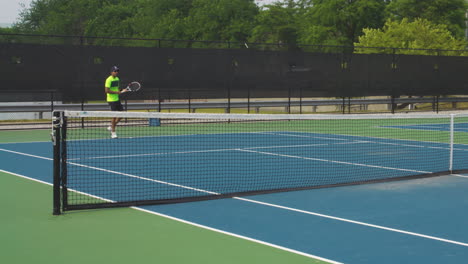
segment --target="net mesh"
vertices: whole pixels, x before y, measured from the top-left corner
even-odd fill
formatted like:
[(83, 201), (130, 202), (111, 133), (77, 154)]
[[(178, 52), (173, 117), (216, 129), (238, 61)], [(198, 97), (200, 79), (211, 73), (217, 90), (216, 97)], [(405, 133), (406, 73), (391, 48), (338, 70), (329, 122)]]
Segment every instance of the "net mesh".
[[(60, 157), (62, 164), (60, 180), (64, 210), (178, 202), (272, 192), (365, 183), (449, 174), (451, 170), (468, 169), (468, 117), (459, 116), (419, 114), (415, 115), (269, 115), (191, 114), (112, 112), (64, 112), (61, 128), (62, 140)], [(118, 138), (112, 138), (109, 129), (111, 118), (122, 118), (116, 129)], [(452, 117), (454, 132), (450, 130)]]

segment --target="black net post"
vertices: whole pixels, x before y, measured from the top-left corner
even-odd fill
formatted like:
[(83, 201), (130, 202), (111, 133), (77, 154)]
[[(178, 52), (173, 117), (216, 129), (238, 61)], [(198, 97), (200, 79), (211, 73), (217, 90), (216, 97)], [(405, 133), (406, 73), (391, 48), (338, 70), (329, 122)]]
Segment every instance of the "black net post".
[(395, 102), (395, 96), (392, 95), (391, 98), (391, 113), (394, 114), (395, 112), (396, 105)]
[(61, 174), (61, 120), (62, 112), (53, 112), (53, 126), (52, 130), (53, 154), (53, 215), (61, 215), (61, 205), (60, 188), (61, 180), (60, 182)]
[(67, 117), (65, 117), (62, 111), (61, 122), (61, 126), (60, 130), (61, 134), (60, 147), (60, 168), (61, 166), (60, 175), (60, 185), (62, 193), (62, 206), (63, 210), (66, 210), (68, 205), (68, 198), (67, 177), (68, 173), (67, 168), (67, 146), (66, 142), (67, 138)]
[(440, 98), (439, 94), (437, 97), (436, 95), (436, 113), (439, 113), (439, 96)]

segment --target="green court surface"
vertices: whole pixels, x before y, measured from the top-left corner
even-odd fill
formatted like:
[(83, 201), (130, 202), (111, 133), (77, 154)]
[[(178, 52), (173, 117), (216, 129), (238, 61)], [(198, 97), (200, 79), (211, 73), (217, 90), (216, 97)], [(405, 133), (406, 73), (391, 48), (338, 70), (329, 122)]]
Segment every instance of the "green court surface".
[(41, 183), (35, 182), (4, 173), (0, 173), (0, 198), (3, 213), (1, 223), (3, 229), (0, 241), (0, 246), (3, 252), (1, 258), (3, 263), (79, 263), (245, 263), (324, 263), (312, 259), (263, 245), (182, 223), (173, 220), (128, 208), (70, 213), (60, 216), (51, 215), (52, 187)]
[[(128, 208), (104, 210), (94, 210), (68, 213), (61, 216), (52, 216), (52, 186), (0, 172), (0, 199), (2, 208), (0, 246), (2, 253), (0, 259), (2, 263), (110, 263), (276, 263), (280, 264), (324, 263), (306, 257), (250, 241), (183, 223), (163, 217)], [(0, 131), (0, 142), (25, 142), (49, 140), (49, 130), (36, 130), (34, 131)]]

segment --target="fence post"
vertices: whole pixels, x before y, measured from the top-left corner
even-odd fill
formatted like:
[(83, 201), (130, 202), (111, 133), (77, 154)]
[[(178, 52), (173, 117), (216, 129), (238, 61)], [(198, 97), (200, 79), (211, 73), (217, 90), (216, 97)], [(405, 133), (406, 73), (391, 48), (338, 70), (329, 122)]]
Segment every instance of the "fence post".
[(191, 113), (191, 90), (192, 89), (188, 88), (188, 112)]
[(299, 111), (300, 109), (299, 113), (302, 114), (302, 87), (300, 87), (299, 93), (300, 91), (299, 98)]
[(161, 98), (160, 87), (158, 87), (158, 112), (161, 112)]
[(247, 88), (247, 104), (248, 112), (250, 115), (250, 85), (248, 85)]
[(54, 110), (54, 92), (51, 92), (51, 112), (55, 111)]
[(449, 172), (451, 173), (453, 172), (453, 168), (454, 146), (454, 122), (455, 114), (450, 114), (450, 141), (449, 166)]
[(227, 93), (228, 99), (228, 105), (226, 111), (227, 113), (231, 113), (231, 90), (230, 92), (231, 88), (231, 84), (229, 82), (227, 85), (227, 89), (228, 95)]
[(348, 97), (348, 114), (352, 113), (351, 112), (351, 97)]
[(345, 114), (345, 97), (342, 97), (342, 114)]

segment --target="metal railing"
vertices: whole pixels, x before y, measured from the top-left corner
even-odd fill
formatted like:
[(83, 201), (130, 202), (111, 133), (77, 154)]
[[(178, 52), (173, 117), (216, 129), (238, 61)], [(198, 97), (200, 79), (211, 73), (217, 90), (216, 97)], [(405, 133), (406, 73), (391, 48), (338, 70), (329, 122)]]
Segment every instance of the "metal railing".
[[(284, 107), (288, 112), (291, 107), (324, 106), (336, 105), (343, 109), (343, 114), (349, 113), (351, 105), (389, 105), (389, 110), (396, 112), (401, 105), (418, 104), (433, 104), (432, 111), (438, 112), (440, 103), (453, 103), (468, 102), (468, 97), (449, 97), (445, 98), (433, 97), (425, 97), (423, 98), (393, 98), (371, 99), (358, 99), (348, 98), (334, 99), (312, 100), (279, 100), (257, 101), (216, 101), (200, 102), (194, 101), (172, 102), (125, 102), (125, 110), (151, 110), (158, 111), (180, 109), (186, 109), (190, 112), (194, 112), (198, 109), (223, 109), (227, 112), (234, 108), (241, 108), (258, 112), (258, 109), (266, 107)], [(83, 110), (92, 111), (98, 111), (109, 110), (108, 103), (72, 103), (68, 104), (51, 101), (47, 103), (0, 103), (0, 113), (40, 112), (49, 112), (59, 110), (72, 110), (79, 111)]]

